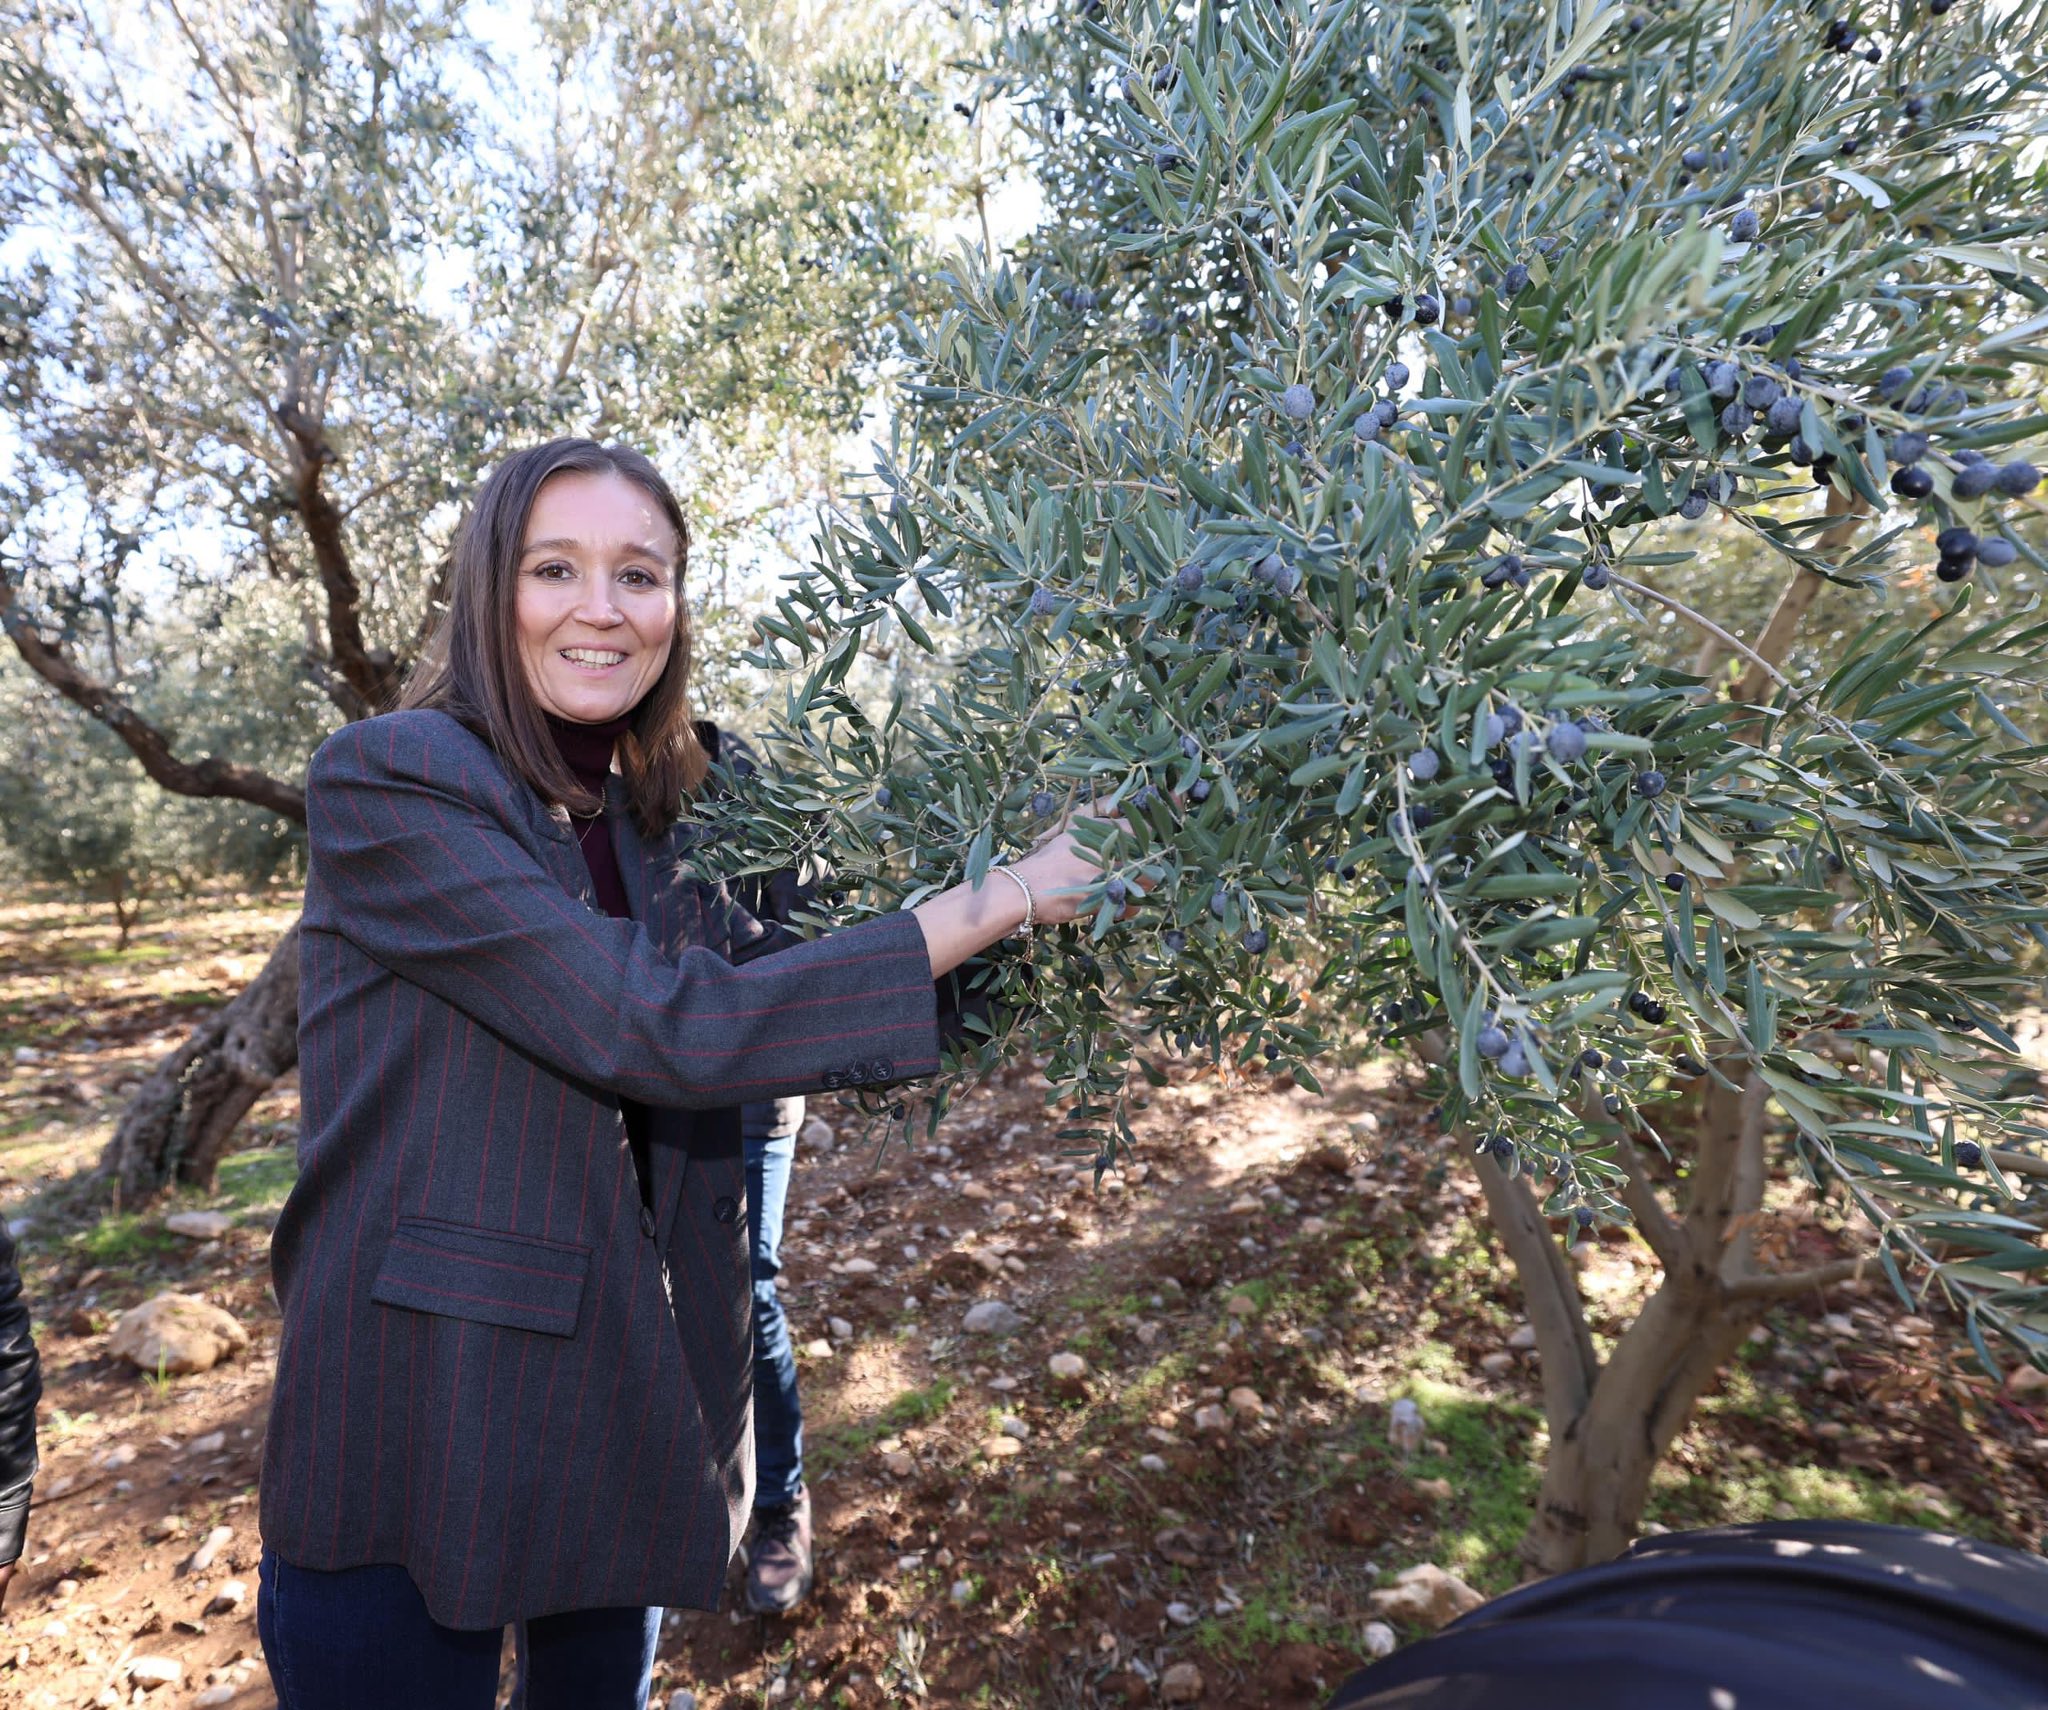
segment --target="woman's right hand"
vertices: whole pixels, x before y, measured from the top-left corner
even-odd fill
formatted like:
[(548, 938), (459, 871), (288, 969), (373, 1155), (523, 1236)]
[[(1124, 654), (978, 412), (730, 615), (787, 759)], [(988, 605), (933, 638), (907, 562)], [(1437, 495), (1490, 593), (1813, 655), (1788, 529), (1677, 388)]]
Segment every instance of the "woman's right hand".
[[(935, 979), (1016, 930), (1024, 916), (1024, 896), (1017, 886), (991, 870), (977, 887), (961, 883), (914, 906), (913, 911), (923, 930)], [(1062, 924), (1079, 918), (1086, 897), (1103, 883), (1105, 874), (1090, 853), (1074, 836), (1075, 816), (1064, 816), (1031, 850), (1004, 869), (1031, 889), (1033, 924)], [(1090, 808), (1081, 810), (1084, 817), (1128, 823)], [(1118, 918), (1135, 913), (1135, 904), (1127, 902)], [(1133, 880), (1139, 890), (1150, 888)]]
[[(1104, 821), (1129, 829), (1128, 822), (1118, 815), (1102, 813), (1091, 807), (1070, 811), (1024, 856), (1010, 863), (1011, 870), (1024, 879), (1034, 895), (1036, 924), (1059, 924), (1077, 920), (1086, 905), (1084, 900), (1103, 883), (1105, 874), (1092, 853), (1073, 835), (1077, 819)], [(1126, 903), (1117, 917), (1123, 919), (1135, 912), (1135, 903)], [(1132, 887), (1142, 891), (1151, 887), (1135, 880)]]

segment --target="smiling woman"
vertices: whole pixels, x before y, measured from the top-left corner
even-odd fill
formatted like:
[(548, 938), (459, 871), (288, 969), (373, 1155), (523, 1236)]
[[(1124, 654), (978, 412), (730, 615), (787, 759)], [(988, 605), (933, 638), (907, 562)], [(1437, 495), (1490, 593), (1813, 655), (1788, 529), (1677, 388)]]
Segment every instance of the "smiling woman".
[(1073, 921), (1100, 868), (1064, 822), (992, 884), (959, 884), (905, 908), (800, 940), (772, 904), (690, 872), (704, 823), (689, 811), (708, 764), (688, 701), (690, 630), (682, 593), (689, 535), (673, 493), (637, 451), (562, 439), (508, 455), (480, 492), (458, 539), (443, 630), (396, 712), (352, 723), (323, 742), (307, 773), (308, 874), (301, 950), (299, 1168), (270, 1249), (283, 1322), (262, 1477), (259, 1629), (283, 1710), (485, 1710), (496, 1701), (501, 1627), (514, 1623), (525, 1710), (641, 1710), (662, 1607), (714, 1608), (752, 1504), (752, 1303), (741, 1105), (840, 1087), (883, 1087), (936, 1072), (975, 1000), (953, 971), (1022, 925)]

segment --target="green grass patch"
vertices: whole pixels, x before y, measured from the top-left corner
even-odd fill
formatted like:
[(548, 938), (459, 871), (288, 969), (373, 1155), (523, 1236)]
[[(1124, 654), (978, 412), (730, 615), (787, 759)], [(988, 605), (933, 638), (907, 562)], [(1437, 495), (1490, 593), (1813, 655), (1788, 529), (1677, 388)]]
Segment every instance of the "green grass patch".
[(1952, 1501), (1938, 1506), (1896, 1480), (1855, 1468), (1783, 1465), (1726, 1456), (1705, 1476), (1666, 1460), (1656, 1471), (1645, 1517), (1676, 1529), (1768, 1521), (1788, 1511), (1794, 1519), (1839, 1519), (1950, 1530), (1995, 1541), (2006, 1541), (1997, 1525), (1971, 1514)]
[(1518, 1582), (1522, 1571), (1517, 1552), (1535, 1506), (1542, 1470), (1533, 1448), (1541, 1415), (1526, 1404), (1476, 1395), (1420, 1368), (1439, 1364), (1424, 1349), (1398, 1392), (1414, 1400), (1424, 1416), (1427, 1440), (1443, 1442), (1445, 1454), (1420, 1453), (1407, 1469), (1416, 1479), (1442, 1478), (1452, 1486), (1453, 1496), (1442, 1505), (1430, 1558), (1490, 1596), (1506, 1590)]
[(297, 1164), (294, 1146), (256, 1148), (224, 1158), (218, 1170), (218, 1197), (235, 1210), (272, 1209), (282, 1205), (296, 1178)]
[(63, 959), (75, 965), (131, 964), (174, 960), (191, 954), (190, 946), (145, 942), (137, 942), (122, 950), (114, 948), (92, 949), (67, 949), (63, 954)]
[(74, 1235), (67, 1244), (69, 1249), (94, 1265), (111, 1270), (136, 1269), (182, 1249), (189, 1250), (190, 1243), (162, 1228), (158, 1211), (143, 1215), (127, 1213), (106, 1216)]
[(815, 1460), (821, 1472), (835, 1470), (872, 1449), (883, 1438), (939, 1418), (950, 1407), (955, 1395), (955, 1384), (942, 1377), (926, 1387), (904, 1391), (869, 1420), (817, 1434), (806, 1443), (807, 1458)]

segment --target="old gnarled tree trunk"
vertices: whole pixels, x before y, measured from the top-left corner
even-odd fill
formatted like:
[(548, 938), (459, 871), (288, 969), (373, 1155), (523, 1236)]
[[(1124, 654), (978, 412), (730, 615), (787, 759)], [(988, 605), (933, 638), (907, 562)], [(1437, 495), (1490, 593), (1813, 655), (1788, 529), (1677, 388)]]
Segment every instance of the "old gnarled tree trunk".
[(253, 982), (158, 1063), (128, 1104), (101, 1159), (101, 1171), (111, 1182), (116, 1204), (134, 1204), (175, 1183), (210, 1188), (237, 1126), (260, 1097), (296, 1064), (300, 926), (295, 920)]

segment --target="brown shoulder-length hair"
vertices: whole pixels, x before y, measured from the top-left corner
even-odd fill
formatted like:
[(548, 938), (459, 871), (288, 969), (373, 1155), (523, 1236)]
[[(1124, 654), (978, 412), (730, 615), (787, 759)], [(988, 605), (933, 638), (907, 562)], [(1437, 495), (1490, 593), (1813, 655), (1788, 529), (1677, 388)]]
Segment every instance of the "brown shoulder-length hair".
[(483, 484), (458, 530), (448, 574), (448, 608), (399, 696), (398, 708), (434, 707), (456, 718), (489, 743), (505, 765), (546, 800), (588, 815), (603, 805), (579, 785), (558, 751), (529, 685), (519, 646), (516, 606), (520, 558), (530, 511), (542, 484), (559, 473), (616, 474), (641, 488), (658, 506), (676, 535), (676, 631), (666, 669), (630, 711), (630, 723), (618, 747), (633, 822), (644, 835), (658, 836), (673, 823), (708, 771), (708, 758), (694, 728), (688, 694), (693, 640), (681, 589), (690, 540), (687, 524), (673, 491), (649, 459), (629, 446), (565, 437), (507, 455)]

